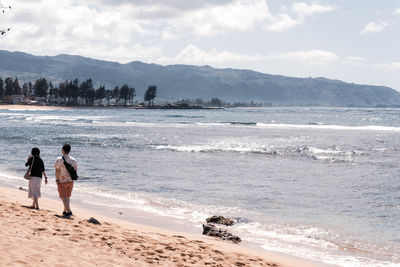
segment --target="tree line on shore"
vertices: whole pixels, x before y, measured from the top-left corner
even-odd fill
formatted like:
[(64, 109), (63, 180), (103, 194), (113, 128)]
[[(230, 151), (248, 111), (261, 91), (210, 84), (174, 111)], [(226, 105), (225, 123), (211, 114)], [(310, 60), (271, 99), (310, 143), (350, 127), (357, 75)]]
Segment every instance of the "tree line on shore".
[[(33, 82), (25, 82), (21, 83), (17, 78), (8, 77), (3, 80), (0, 76), (0, 100), (11, 102), (13, 97), (24, 98), (25, 102), (29, 102), (33, 100), (52, 105), (87, 106), (132, 106), (137, 104), (142, 105), (146, 102), (148, 107), (155, 106), (154, 101), (157, 96), (157, 85), (149, 85), (145, 93), (142, 101), (136, 98), (136, 89), (126, 84), (122, 85), (121, 87), (117, 86), (113, 89), (107, 89), (103, 86), (95, 87), (91, 78), (80, 83), (78, 79), (62, 81), (57, 86), (44, 78), (40, 78)], [(214, 97), (209, 100), (205, 100), (201, 98), (175, 100), (174, 102), (162, 101), (163, 106), (168, 107), (188, 108), (193, 107), (254, 107), (269, 106), (270, 104), (250, 102), (236, 102), (232, 103), (226, 102), (216, 97)]]
[(182, 107), (188, 106), (211, 107), (262, 107), (271, 106), (271, 104), (270, 103), (266, 103), (250, 101), (249, 102), (243, 101), (237, 101), (232, 103), (230, 102), (224, 101), (219, 98), (215, 97), (214, 97), (209, 100), (205, 100), (201, 98), (191, 99), (184, 99), (176, 100), (173, 104)]
[[(3, 80), (0, 76), (0, 99), (6, 99), (11, 96), (22, 96), (28, 99), (36, 99), (54, 104), (77, 105), (86, 105), (90, 106), (99, 105), (110, 105), (110, 101), (113, 100), (115, 105), (133, 105), (136, 94), (136, 89), (125, 84), (120, 87), (118, 86), (111, 90), (101, 86), (95, 89), (92, 79), (88, 79), (82, 82), (77, 79), (72, 80), (68, 80), (61, 82), (56, 86), (50, 81), (48, 81), (44, 78), (40, 78), (33, 82), (25, 82), (21, 84), (16, 76), (15, 79), (8, 77)], [(157, 95), (157, 85), (149, 85), (146, 91), (143, 100), (149, 105), (154, 104), (154, 100)]]

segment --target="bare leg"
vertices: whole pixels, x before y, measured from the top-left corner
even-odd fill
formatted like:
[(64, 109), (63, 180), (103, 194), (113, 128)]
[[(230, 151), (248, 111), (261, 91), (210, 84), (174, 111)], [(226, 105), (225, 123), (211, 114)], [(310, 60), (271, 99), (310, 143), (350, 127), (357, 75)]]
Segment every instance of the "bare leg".
[(71, 212), (70, 207), (70, 199), (67, 197), (63, 198), (62, 199), (64, 206), (64, 212), (68, 212), (67, 213)]
[(67, 212), (67, 207), (66, 198), (61, 198), (62, 201), (64, 206), (64, 212)]
[(70, 198), (67, 197), (65, 198), (64, 199), (66, 211), (67, 213), (71, 212), (70, 205)]
[(34, 197), (33, 200), (33, 204), (34, 208), (39, 209), (38, 200), (38, 198)]

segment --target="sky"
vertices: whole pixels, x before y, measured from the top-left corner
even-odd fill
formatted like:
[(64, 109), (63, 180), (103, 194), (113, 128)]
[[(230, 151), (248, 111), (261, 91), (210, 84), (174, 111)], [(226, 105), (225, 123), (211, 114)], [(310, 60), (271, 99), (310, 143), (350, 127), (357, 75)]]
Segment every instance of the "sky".
[(217, 68), (235, 68), (256, 70), (265, 73), (299, 77), (323, 77), (357, 83), (389, 86), (400, 91), (400, 1), (396, 0), (257, 0), (70, 0), (55, 1), (51, 0), (0, 0), (4, 7), (12, 6), (0, 15), (0, 29), (11, 28), (8, 33), (0, 37), (0, 50), (18, 51), (39, 55), (71, 54), (123, 63), (139, 60), (148, 63), (155, 63), (164, 65), (175, 64), (208, 65)]

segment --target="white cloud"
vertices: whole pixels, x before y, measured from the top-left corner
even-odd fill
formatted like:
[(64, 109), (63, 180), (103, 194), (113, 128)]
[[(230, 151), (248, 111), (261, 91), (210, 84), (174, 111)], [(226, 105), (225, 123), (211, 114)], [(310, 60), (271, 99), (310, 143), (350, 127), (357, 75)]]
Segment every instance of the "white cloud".
[[(172, 0), (167, 2), (162, 0), (86, 0), (66, 0), (62, 1), (40, 0), (18, 0), (13, 6), (13, 11), (4, 16), (6, 24), (12, 25), (12, 31), (2, 39), (2, 49), (17, 50), (40, 55), (54, 55), (62, 53), (75, 54), (102, 59), (123, 62), (138, 60), (153, 62), (161, 58), (166, 59), (164, 48), (173, 48), (174, 44), (185, 39), (201, 38), (205, 36), (213, 36), (226, 33), (248, 32), (257, 29), (279, 32), (288, 30), (303, 23), (306, 17), (315, 14), (332, 11), (334, 7), (315, 3), (296, 2), (289, 6), (281, 9), (281, 13), (271, 14), (266, 0), (207, 0), (203, 1), (189, 0)], [(272, 56), (248, 55), (221, 50), (203, 51), (192, 45), (188, 45), (177, 57), (168, 56), (174, 62), (199, 63), (250, 62), (270, 59)]]
[(358, 66), (364, 66), (366, 64), (367, 60), (366, 58), (354, 56), (348, 56), (344, 58), (343, 57), (342, 62), (343, 64), (349, 66), (357, 67)]
[(389, 25), (385, 22), (369, 22), (360, 33), (363, 35), (370, 33), (377, 33), (382, 31)]
[(336, 9), (330, 5), (322, 5), (315, 2), (309, 4), (302, 2), (294, 2), (289, 11), (286, 7), (282, 7), (283, 13), (273, 14), (271, 13), (265, 0), (236, 0), (232, 2), (224, 5), (206, 6), (204, 8), (184, 13), (183, 15), (172, 20), (170, 24), (178, 28), (184, 26), (194, 29), (195, 33), (202, 36), (210, 36), (231, 31), (235, 32), (240, 31), (248, 31), (253, 29), (259, 25), (267, 31), (280, 32), (286, 31), (296, 26), (304, 23), (306, 17), (316, 14), (330, 12)]
[(13, 10), (7, 18), (12, 30), (2, 41), (2, 49), (17, 50), (40, 55), (54, 55), (62, 53), (75, 54), (115, 61), (126, 62), (133, 60), (141, 60), (150, 61), (162, 52), (162, 44), (156, 42), (150, 43), (146, 41), (146, 37), (159, 38), (159, 32), (147, 30), (147, 24), (133, 19), (127, 20), (130, 11), (129, 7), (122, 6), (118, 8), (108, 9), (101, 9), (83, 4), (78, 4), (76, 0), (67, 0), (59, 2), (46, 0), (38, 1), (16, 2), (13, 6)]
[(366, 61), (366, 59), (362, 57), (350, 56), (347, 57), (348, 60), (361, 62)]
[[(335, 10), (334, 6), (328, 5), (321, 5), (315, 2), (309, 4), (302, 2), (294, 2), (291, 7), (291, 12), (295, 14), (295, 18), (287, 13), (281, 13), (276, 15), (269, 14), (268, 21), (264, 27), (266, 31), (281, 32), (286, 31), (296, 26), (304, 23), (306, 17), (314, 14), (330, 12)], [(282, 9), (287, 12), (287, 8), (285, 7)]]
[[(208, 1), (200, 3), (194, 1), (190, 1), (175, 0), (167, 3), (157, 0), (135, 0), (133, 5), (124, 7), (130, 10), (130, 16), (135, 18), (143, 24), (147, 24), (147, 28), (154, 30), (155, 26), (172, 28), (174, 33), (171, 39), (169, 35), (171, 31), (166, 32), (161, 29), (161, 35), (164, 40), (174, 40), (184, 32), (190, 32), (196, 36), (212, 36), (229, 32), (239, 32), (250, 31), (259, 26), (268, 31), (280, 32), (285, 31), (297, 25), (304, 23), (306, 17), (314, 14), (330, 12), (336, 9), (330, 5), (324, 5), (313, 2), (309, 4), (302, 2), (294, 2), (289, 10), (285, 7), (282, 9), (285, 13), (272, 14), (269, 10), (266, 0), (230, 0)], [(127, 3), (130, 1), (120, 0), (119, 3)], [(179, 7), (185, 2), (184, 9)]]
[(389, 63), (384, 63), (378, 64), (376, 65), (379, 70), (390, 71), (400, 71), (400, 62), (393, 62)]
[(270, 16), (267, 4), (264, 0), (236, 0), (235, 2), (220, 6), (212, 6), (185, 13), (181, 16), (170, 22), (170, 25), (176, 28), (192, 28), (197, 35), (206, 36), (210, 36), (230, 31), (247, 31), (253, 29), (258, 24), (262, 22)]
[(263, 55), (258, 54), (256, 55), (249, 55), (224, 51), (220, 51), (213, 49), (210, 51), (205, 51), (192, 44), (188, 44), (176, 57), (161, 57), (158, 61), (162, 63), (168, 62), (184, 64), (207, 65), (229, 66), (231, 64), (237, 62), (244, 62), (248, 63), (272, 61), (290, 61), (308, 65), (325, 65), (339, 60), (339, 56), (332, 52), (320, 50), (298, 51), (289, 52), (277, 54)]
[(324, 13), (334, 11), (335, 9), (333, 6), (329, 5), (321, 5), (315, 2), (311, 3), (313, 4), (309, 4), (302, 2), (294, 2), (291, 8), (293, 12), (297, 13), (301, 16), (306, 16), (319, 13)]
[(190, 64), (198, 64), (202, 65), (207, 64), (226, 64), (232, 62), (243, 62), (258, 61), (263, 60), (266, 58), (259, 55), (246, 55), (224, 51), (217, 51), (215, 48), (208, 52), (203, 50), (192, 44), (187, 45), (177, 56), (173, 57), (162, 57), (158, 60), (161, 62), (168, 62)]
[(300, 62), (305, 64), (318, 65), (323, 65), (328, 63), (337, 61), (339, 58), (339, 56), (332, 52), (320, 50), (310, 50), (308, 51), (297, 51), (278, 54), (274, 56), (272, 56), (273, 58), (283, 60)]
[(396, 14), (400, 15), (400, 8), (398, 8), (395, 10), (395, 14)]
[(281, 32), (286, 31), (295, 26), (299, 24), (303, 23), (303, 19), (294, 19), (290, 16), (286, 14), (280, 14), (276, 16), (271, 18), (269, 23), (263, 28), (268, 31), (277, 32)]

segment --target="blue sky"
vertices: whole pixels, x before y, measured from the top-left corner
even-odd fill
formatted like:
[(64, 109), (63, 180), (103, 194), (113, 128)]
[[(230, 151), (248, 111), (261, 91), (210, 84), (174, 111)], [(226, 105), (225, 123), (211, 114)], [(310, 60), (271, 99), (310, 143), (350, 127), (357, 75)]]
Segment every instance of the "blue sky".
[(324, 77), (365, 84), (386, 85), (400, 91), (400, 53), (398, 48), (400, 43), (400, 1), (396, 0), (321, 0), (315, 1), (301, 0), (297, 1), (289, 0), (170, 0), (68, 0), (58, 1), (42, 0), (6, 1), (2, 0), (2, 5), (12, 5), (13, 9), (0, 16), (0, 25), (4, 28), (10, 26), (13, 30), (1, 38), (0, 49), (28, 52), (37, 55), (73, 54), (124, 63), (136, 60), (150, 63), (208, 65), (220, 68), (230, 67), (256, 70), (261, 72), (299, 77)]

